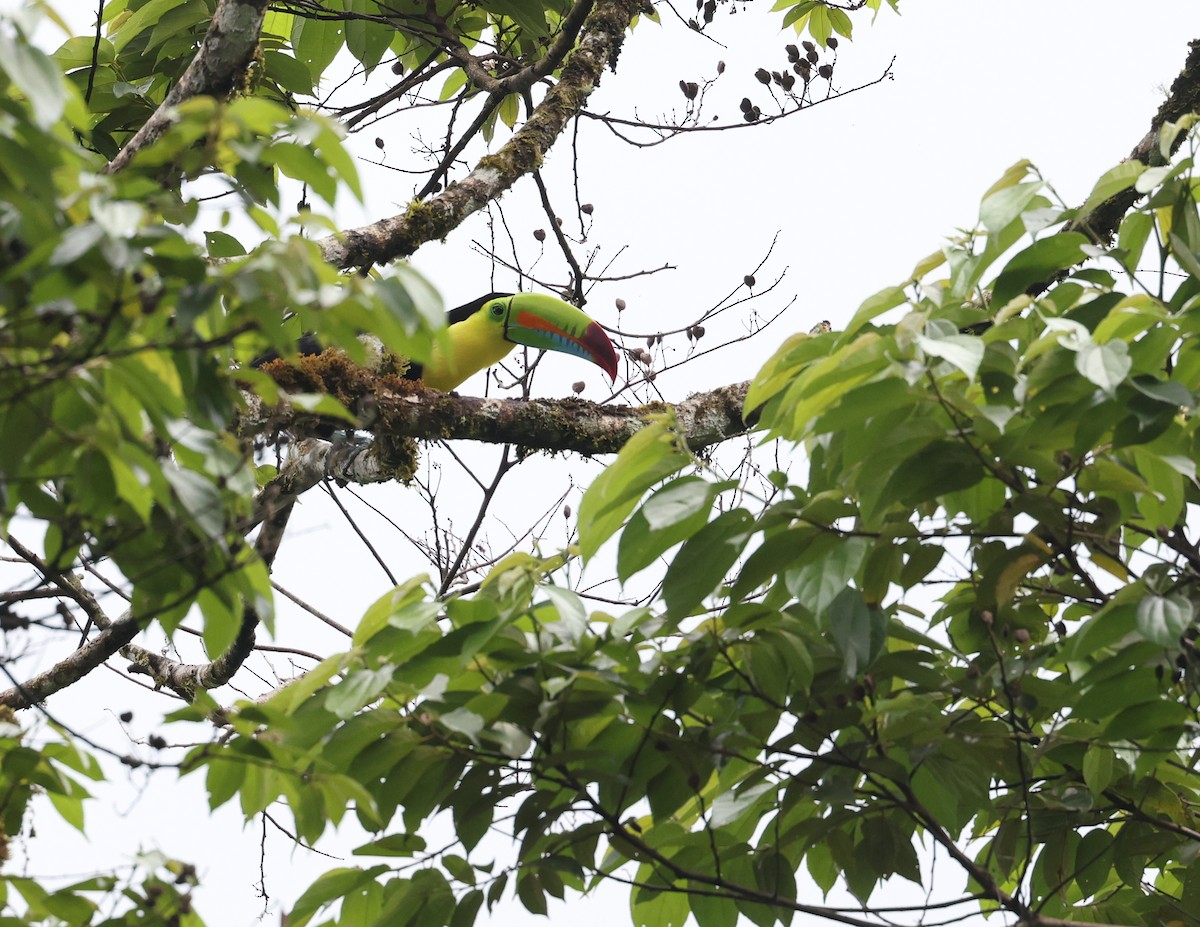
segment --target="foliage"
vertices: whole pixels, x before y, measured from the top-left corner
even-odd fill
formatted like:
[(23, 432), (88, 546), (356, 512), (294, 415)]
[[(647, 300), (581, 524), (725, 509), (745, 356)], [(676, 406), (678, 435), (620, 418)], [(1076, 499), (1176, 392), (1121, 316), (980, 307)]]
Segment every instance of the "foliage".
[[(204, 777), (213, 808), (235, 800), (248, 818), (285, 804), (301, 844), (314, 843), (352, 816), (371, 839), (300, 895), (287, 923), (469, 925), (511, 890), (530, 913), (612, 878), (628, 884), (635, 924), (788, 924), (796, 913), (847, 920), (800, 890), (804, 880), (853, 893), (868, 924), (877, 888), (892, 876), (927, 884), (929, 846), (961, 870), (965, 891), (944, 901), (1006, 912), (1026, 923), (1194, 924), (1200, 897), (1194, 758), (1200, 550), (1187, 533), (1197, 503), (1200, 231), (1191, 119), (1163, 128), (1160, 167), (1126, 163), (1103, 176), (1082, 211), (1064, 208), (1028, 162), (1016, 165), (985, 194), (976, 226), (916, 266), (911, 278), (866, 300), (845, 330), (790, 337), (756, 376), (745, 403), (761, 432), (803, 452), (803, 475), (774, 473), (764, 497), (712, 473), (689, 453), (669, 410), (650, 420), (584, 495), (578, 547), (546, 558), (517, 552), (496, 565), (474, 594), (444, 597), (422, 576), (396, 586), (361, 616), (350, 647), (258, 701), (222, 707), (205, 691), (171, 720), (220, 724), (211, 741), (191, 749), (181, 771)], [(246, 621), (271, 620), (270, 556), (244, 539), (270, 477), (234, 426), (250, 395), (279, 398), (269, 377), (235, 365), (311, 330), (363, 358), (354, 333), (367, 327), (409, 357), (428, 356), (437, 300), (411, 271), (343, 277), (304, 234), (330, 222), (280, 205), (279, 175), (300, 180), (328, 203), (358, 182), (332, 122), (297, 108), (344, 46), (369, 71), (390, 55), (409, 71), (446, 73), (446, 96), (490, 86), (445, 38), (563, 76), (568, 66), (551, 54), (575, 6), (514, 0), (380, 13), (374, 3), (284, 4), (268, 15), (255, 71), (231, 100), (186, 100), (166, 133), (118, 173), (104, 168), (183, 72), (214, 8), (203, 0), (117, 0), (100, 43), (73, 38), (51, 59), (34, 48), (20, 19), (0, 32), (0, 518), (45, 529), (31, 600), (51, 593), (111, 634), (116, 627), (71, 571), (103, 559), (129, 581), (131, 619), (170, 631), (198, 611), (209, 654), (227, 653)], [(196, 924), (186, 864), (150, 859), (138, 888), (108, 876), (56, 890), (0, 871), (6, 924)], [(6, 716), (0, 734), (3, 837), (15, 835), (35, 791), (81, 829), (85, 779), (103, 775), (99, 762), (59, 727), (37, 745)], [(569, 568), (614, 543), (621, 581), (665, 566), (654, 600), (632, 610), (592, 611), (568, 583)], [(207, 226), (195, 184), (216, 180), (241, 196), (261, 244)], [(1065, 224), (1130, 187), (1148, 195), (1105, 247)], [(845, 12), (829, 4), (782, 4), (787, 22), (825, 44), (851, 33)], [(483, 118), (516, 126), (516, 84), (491, 87)], [(449, 818), (456, 844), (430, 851), (427, 825)], [(120, 890), (128, 904), (106, 921), (96, 898)]]
[[(1192, 273), (1170, 293), (1136, 269), (1164, 261), (1193, 266), (1200, 233), (1190, 155), (1159, 171), (1127, 171), (1117, 187), (1141, 183), (1150, 198), (1122, 224), (1118, 244), (1076, 270), (1081, 241), (1054, 231), (1071, 213), (1052, 203), (1031, 165), (1017, 164), (985, 196), (977, 228), (918, 266), (910, 282), (869, 299), (846, 331), (790, 338), (760, 372), (747, 399), (767, 432), (804, 445), (809, 473), (753, 507), (723, 505), (735, 486), (676, 471), (694, 468), (665, 419), (641, 432), (588, 491), (580, 514), (584, 552), (619, 534), (618, 570), (626, 579), (674, 549), (655, 603), (617, 616), (588, 610), (556, 579), (561, 563), (519, 556), (496, 568), (476, 597), (435, 605), (415, 580), (377, 603), (356, 633), (356, 648), (322, 674), (241, 713), (228, 751), (197, 750), (216, 798), (241, 796), (247, 814), (280, 797), (290, 802), (301, 837), (313, 841), (352, 804), (365, 828), (385, 835), (356, 851), (366, 856), (421, 855), (418, 823), (441, 810), (452, 815), (461, 850), (409, 879), (372, 867), (335, 870), (310, 889), (292, 916), (301, 925), (342, 897), (341, 923), (463, 923), (512, 884), (529, 911), (625, 871), (636, 923), (726, 925), (740, 914), (761, 925), (822, 909), (796, 893), (800, 870), (827, 891), (839, 880), (865, 904), (889, 876), (924, 881), (918, 845), (939, 844), (956, 860), (986, 907), (1096, 923), (1188, 923), (1200, 892), (1193, 811), (1200, 787), (1192, 762), (1196, 726), (1197, 548), (1187, 536), (1188, 510), (1200, 501), (1195, 471), (1200, 354), (1194, 317), (1200, 282)], [(471, 855), (503, 812), (511, 813), (516, 858), (501, 872)], [(1068, 276), (1036, 299), (1023, 290), (1062, 271)]]

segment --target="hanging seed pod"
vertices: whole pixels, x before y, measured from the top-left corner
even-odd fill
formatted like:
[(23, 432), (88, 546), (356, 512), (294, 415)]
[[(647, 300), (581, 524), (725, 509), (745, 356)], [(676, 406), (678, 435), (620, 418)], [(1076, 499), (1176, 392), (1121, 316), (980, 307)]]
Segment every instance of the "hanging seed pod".
[(802, 59), (793, 65), (793, 70), (807, 80), (809, 77), (811, 70), (811, 64), (806, 59)]
[(572, 508), (569, 504), (565, 504), (563, 508), (563, 517), (568, 520), (572, 514)]
[(716, 67), (716, 71), (719, 76), (724, 73), (726, 66), (724, 60), (718, 60)]
[(827, 64), (819, 67), (818, 72), (821, 77), (827, 80), (831, 78), (833, 71), (833, 67)]
[(790, 44), (784, 47), (789, 61), (790, 62), (794, 62), (798, 60), (800, 56), (799, 49), (794, 44)]
[(706, 24), (711, 23), (714, 17), (716, 8), (716, 0), (709, 0), (704, 4), (703, 13), (703, 17)]
[(405, 66), (401, 60), (398, 59), (391, 64), (391, 71), (393, 74), (398, 76), (403, 74), (405, 70)]
[(753, 107), (752, 103), (748, 97), (742, 99), (739, 105), (740, 108), (743, 113), (748, 113)]
[(590, 203), (583, 203), (580, 208), (583, 213), (587, 215), (592, 215), (594, 211), (594, 206)]
[(533, 231), (533, 235), (537, 241), (544, 242), (546, 238), (546, 234), (545, 230), (540, 228)]
[(747, 274), (749, 275), (745, 275), (744, 280), (745, 285), (749, 288), (753, 288), (756, 284), (756, 280), (753, 275)]
[(652, 335), (646, 338), (647, 347), (652, 348), (655, 346), (656, 336)]
[(694, 338), (698, 341), (705, 335), (706, 329), (701, 325), (694, 325), (691, 330)]
[(380, 150), (384, 149), (385, 145), (384, 141), (381, 137), (376, 137), (374, 141), (375, 146)]
[(819, 54), (815, 51), (810, 51), (806, 54), (806, 58), (810, 63), (815, 64), (819, 61)]
[(585, 388), (585, 381), (577, 381), (572, 384), (572, 389), (575, 394), (579, 394), (583, 392)]
[(815, 44), (811, 41), (805, 40), (801, 43), (806, 52), (811, 52), (815, 51)]
[(782, 85), (782, 76), (780, 72), (776, 71), (772, 71), (771, 74), (773, 82), (778, 85)]
[(624, 299), (618, 298), (615, 301), (615, 305), (618, 312), (623, 311), (626, 307), (626, 303)]
[(760, 111), (757, 107), (753, 107), (742, 116), (746, 122), (751, 123), (757, 121), (760, 115)]
[(828, 48), (835, 50), (838, 48), (838, 41), (836, 37), (831, 36), (826, 40), (826, 44)]
[(698, 84), (695, 82), (687, 82), (684, 87), (684, 93), (688, 100), (695, 100), (698, 94)]
[(784, 74), (781, 78), (781, 86), (786, 92), (790, 92), (794, 86), (795, 82), (795, 77), (791, 74)]
[(764, 68), (760, 68), (755, 71), (755, 78), (761, 83), (765, 85), (769, 85), (771, 81), (771, 74)]

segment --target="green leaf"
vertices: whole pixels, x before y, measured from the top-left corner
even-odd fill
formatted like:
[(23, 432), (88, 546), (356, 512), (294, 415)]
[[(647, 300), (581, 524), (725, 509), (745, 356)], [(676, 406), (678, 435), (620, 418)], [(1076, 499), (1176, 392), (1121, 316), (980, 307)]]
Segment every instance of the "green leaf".
[(1114, 774), (1114, 755), (1112, 749), (1106, 745), (1100, 744), (1093, 744), (1088, 747), (1083, 760), (1082, 770), (1085, 782), (1091, 792), (1098, 797), (1107, 789), (1113, 780)]
[(634, 890), (631, 901), (632, 920), (634, 927), (682, 927), (687, 920), (689, 909), (688, 899), (680, 893), (672, 891), (660, 892), (643, 887), (639, 887)]
[(742, 554), (754, 523), (752, 516), (743, 509), (735, 509), (721, 514), (687, 541), (676, 555), (663, 580), (663, 596), (670, 617), (678, 618), (688, 615), (722, 581), (729, 570)]
[(1103, 344), (1097, 344), (1089, 341), (1076, 352), (1075, 367), (1081, 375), (1108, 394), (1112, 395), (1129, 374), (1132, 367), (1128, 344), (1123, 341), (1110, 341)]
[(1064, 232), (1043, 238), (1019, 253), (1011, 259), (993, 284), (992, 302), (995, 307), (1002, 307), (1035, 284), (1050, 282), (1057, 271), (1075, 264), (1083, 259), (1085, 246), (1089, 245), (1088, 239), (1080, 233)]
[(360, 669), (352, 673), (342, 682), (328, 691), (325, 701), (325, 707), (338, 717), (344, 720), (353, 716), (358, 710), (375, 700), (392, 681), (394, 669), (388, 665), (376, 670)]
[(41, 130), (48, 130), (61, 118), (67, 99), (67, 94), (62, 75), (53, 60), (19, 35), (12, 35), (7, 29), (0, 32), (0, 65), (27, 100), (33, 120)]
[(486, 0), (479, 5), (488, 11), (508, 17), (518, 24), (531, 38), (545, 38), (549, 33), (541, 0)]
[(843, 657), (843, 674), (848, 679), (854, 678), (866, 670), (882, 649), (886, 640), (886, 617), (880, 609), (868, 607), (860, 592), (852, 587), (846, 587), (836, 596), (827, 609), (824, 623), (828, 626), (830, 633)]
[[(319, 81), (345, 43), (345, 23), (334, 19), (317, 19), (296, 17), (293, 25), (292, 42), (298, 60), (307, 66), (314, 85)], [(341, 12), (344, 8), (342, 0), (325, 0), (323, 7), (330, 12)]]
[(1136, 626), (1143, 638), (1167, 648), (1178, 648), (1181, 636), (1191, 624), (1194, 616), (1194, 609), (1188, 598), (1180, 594), (1164, 596), (1149, 594), (1138, 603), (1136, 617)]
[(308, 66), (291, 55), (275, 50), (264, 50), (263, 57), (268, 77), (278, 82), (281, 88), (296, 95), (311, 95), (314, 88), (313, 78)]
[(416, 854), (423, 852), (427, 846), (425, 839), (415, 834), (402, 833), (389, 835), (358, 847), (353, 850), (353, 855), (360, 856), (370, 856), (410, 858)]
[(850, 335), (858, 331), (863, 325), (889, 310), (906, 302), (907, 298), (905, 290), (902, 286), (891, 286), (880, 291), (870, 297), (862, 303), (846, 327), (845, 334)]
[(389, 866), (379, 865), (366, 870), (356, 868), (342, 868), (331, 870), (320, 877), (304, 891), (288, 915), (287, 921), (290, 927), (304, 927), (318, 911), (388, 871)]
[(205, 239), (210, 258), (224, 258), (241, 256), (246, 254), (246, 250), (236, 238), (223, 231), (216, 230), (205, 232)]
[(1021, 215), (1039, 193), (1043, 185), (1041, 180), (1005, 187), (987, 196), (981, 205), (980, 220), (988, 231), (995, 234), (1000, 232), (1006, 228)]
[(1123, 162), (1107, 171), (1098, 181), (1079, 211), (1081, 215), (1086, 215), (1115, 195), (1133, 186), (1142, 173), (1146, 170), (1146, 165), (1137, 160), (1132, 159)]
[(681, 441), (673, 415), (651, 415), (649, 425), (633, 436), (622, 449), (616, 458), (589, 487), (580, 503), (578, 518), (581, 551), (585, 559), (590, 559), (621, 525), (647, 489), (686, 466), (693, 460)]
[[(377, 66), (388, 49), (395, 32), (394, 28), (389, 24), (361, 19), (353, 19), (346, 23), (346, 46), (352, 56), (360, 62), (368, 75)], [(363, 14), (379, 14), (381, 8), (376, 0), (347, 0), (347, 11)]]
[(916, 342), (926, 354), (943, 359), (965, 373), (969, 380), (973, 381), (983, 360), (985, 349), (984, 342), (979, 338), (968, 335), (957, 334), (935, 339), (921, 335), (917, 336)]
[(850, 537), (837, 542), (829, 549), (815, 545), (810, 549), (818, 556), (808, 556), (805, 565), (786, 571), (785, 582), (788, 590), (803, 607), (816, 614), (824, 612), (855, 576), (866, 558), (871, 545), (866, 538)]
[(712, 484), (693, 476), (675, 480), (656, 491), (634, 515), (622, 533), (618, 551), (618, 576), (622, 582), (648, 566), (669, 549), (691, 537), (707, 523), (709, 511), (716, 496), (726, 484)]

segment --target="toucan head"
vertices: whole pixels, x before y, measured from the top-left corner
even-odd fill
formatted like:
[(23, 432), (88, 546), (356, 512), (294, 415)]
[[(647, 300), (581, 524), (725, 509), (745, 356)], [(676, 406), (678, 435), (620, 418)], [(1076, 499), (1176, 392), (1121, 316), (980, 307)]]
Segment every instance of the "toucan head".
[(601, 367), (614, 381), (617, 373), (618, 361), (613, 345), (601, 326), (578, 308), (551, 296), (533, 293), (519, 293), (510, 295), (497, 294), (485, 300), (480, 311), (492, 322), (501, 328), (503, 338), (512, 343), (537, 349), (567, 353), (587, 360)]

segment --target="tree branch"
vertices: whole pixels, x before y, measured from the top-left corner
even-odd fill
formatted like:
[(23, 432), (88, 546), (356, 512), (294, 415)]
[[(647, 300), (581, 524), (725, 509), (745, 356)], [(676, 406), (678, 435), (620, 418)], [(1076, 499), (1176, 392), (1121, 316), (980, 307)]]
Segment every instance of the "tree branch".
[[(1200, 40), (1192, 40), (1189, 44), (1190, 50), (1182, 70), (1173, 83), (1167, 97), (1151, 121), (1149, 130), (1133, 149), (1127, 159), (1138, 161), (1149, 166), (1158, 166), (1166, 163), (1159, 146), (1159, 132), (1167, 122), (1173, 122), (1190, 113), (1200, 113)], [(1108, 199), (1086, 215), (1078, 216), (1063, 230), (1083, 232), (1098, 244), (1104, 245), (1111, 241), (1124, 216), (1144, 194), (1131, 187)], [(1187, 134), (1179, 133), (1172, 146), (1171, 153), (1175, 152)]]
[[(403, 458), (409, 449), (400, 445), (390, 450), (383, 443), (397, 444), (398, 439), (469, 440), (547, 451), (572, 451), (586, 456), (615, 453), (646, 424), (647, 415), (673, 409), (685, 441), (692, 450), (702, 450), (748, 432), (749, 427), (741, 415), (749, 380), (696, 394), (677, 404), (655, 403), (636, 407), (602, 405), (577, 398), (522, 400), (472, 397), (426, 389), (387, 377), (378, 379), (373, 390), (354, 399), (351, 403), (369, 411), (369, 427), (379, 439), (372, 445), (335, 445), (307, 438), (270, 487), (261, 495), (256, 507), (263, 510), (291, 499), (324, 478), (362, 484), (391, 480), (411, 462)], [(294, 428), (312, 416), (291, 409), (269, 408), (254, 400), (239, 422), (238, 432), (246, 437)]]
[(200, 95), (223, 97), (233, 91), (252, 59), (258, 46), (264, 14), (269, 0), (220, 0), (204, 39), (194, 59), (154, 113), (106, 167), (107, 173), (114, 173), (126, 167), (138, 151), (154, 143), (165, 133), (173, 121), (175, 107), (189, 98)]
[(458, 227), (466, 218), (506, 192), (518, 179), (536, 170), (571, 118), (577, 115), (599, 82), (605, 66), (614, 66), (627, 29), (634, 16), (643, 8), (640, 0), (597, 0), (580, 31), (579, 43), (566, 62), (560, 80), (551, 88), (529, 119), (496, 154), (483, 157), (467, 177), (428, 201), (413, 201), (405, 213), (319, 241), (325, 260), (341, 268), (363, 267), (410, 255), (426, 242), (441, 239)]

